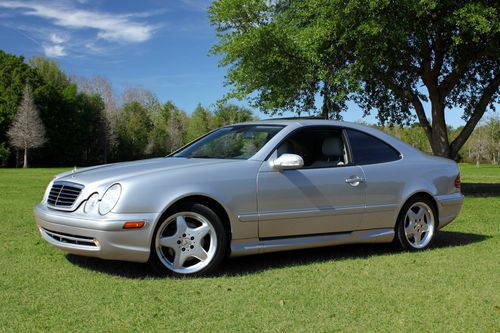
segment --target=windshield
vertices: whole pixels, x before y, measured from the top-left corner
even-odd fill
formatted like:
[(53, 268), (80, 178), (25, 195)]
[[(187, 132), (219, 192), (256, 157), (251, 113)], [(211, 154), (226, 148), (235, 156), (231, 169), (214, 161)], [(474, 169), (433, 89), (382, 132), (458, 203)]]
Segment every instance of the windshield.
[(276, 134), (283, 128), (283, 126), (271, 125), (234, 125), (236, 126), (224, 127), (219, 129), (196, 141), (173, 155), (173, 157), (198, 158), (237, 159), (247, 159), (255, 154)]

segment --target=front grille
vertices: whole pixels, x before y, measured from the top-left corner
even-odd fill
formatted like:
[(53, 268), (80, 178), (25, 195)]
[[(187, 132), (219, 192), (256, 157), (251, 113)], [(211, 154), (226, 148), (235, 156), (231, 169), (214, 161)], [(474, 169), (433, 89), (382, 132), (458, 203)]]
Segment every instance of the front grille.
[(47, 201), (50, 206), (66, 208), (70, 208), (74, 203), (78, 197), (84, 187), (83, 185), (75, 183), (69, 182), (59, 181), (61, 182), (54, 182), (49, 194)]
[(56, 241), (60, 243), (63, 243), (83, 246), (95, 248), (98, 247), (97, 242), (94, 238), (85, 236), (67, 234), (53, 231), (44, 228), (40, 228), (47, 236)]

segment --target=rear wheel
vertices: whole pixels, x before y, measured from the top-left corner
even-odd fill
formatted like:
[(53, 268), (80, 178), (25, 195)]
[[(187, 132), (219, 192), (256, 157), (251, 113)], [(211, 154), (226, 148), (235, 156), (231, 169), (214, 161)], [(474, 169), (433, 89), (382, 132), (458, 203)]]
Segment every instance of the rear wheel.
[(429, 247), (433, 240), (437, 229), (437, 214), (433, 204), (428, 198), (419, 196), (411, 199), (404, 205), (398, 218), (397, 235), (397, 240), (402, 249), (415, 251), (424, 249)]
[(220, 263), (225, 255), (227, 239), (223, 224), (217, 215), (207, 206), (196, 203), (185, 203), (156, 226), (151, 248), (150, 263), (158, 272), (184, 276), (205, 274), (214, 270)]

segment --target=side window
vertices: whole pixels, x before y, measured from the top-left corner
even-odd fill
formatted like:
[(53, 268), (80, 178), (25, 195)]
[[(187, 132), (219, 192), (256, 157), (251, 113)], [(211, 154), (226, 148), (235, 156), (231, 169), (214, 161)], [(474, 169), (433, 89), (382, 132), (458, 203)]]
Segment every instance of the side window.
[(277, 153), (278, 157), (286, 153), (296, 154), (302, 157), (304, 161), (304, 167), (316, 168), (323, 167), (329, 167), (343, 165), (348, 163), (347, 155), (341, 129), (315, 128), (314, 127), (301, 129), (294, 133), (281, 144), (277, 149)]
[(400, 159), (400, 155), (398, 151), (391, 146), (380, 140), (372, 136), (356, 130), (346, 129), (351, 147), (354, 162), (360, 165), (381, 163), (393, 161)]

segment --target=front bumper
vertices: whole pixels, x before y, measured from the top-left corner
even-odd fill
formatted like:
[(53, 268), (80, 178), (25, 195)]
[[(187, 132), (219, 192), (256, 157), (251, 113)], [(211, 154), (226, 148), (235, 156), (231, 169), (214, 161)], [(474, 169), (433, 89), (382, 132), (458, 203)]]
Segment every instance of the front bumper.
[(454, 220), (458, 215), (463, 205), (464, 200), (464, 196), (459, 192), (451, 194), (436, 196), (438, 206), (439, 216), (439, 226), (438, 224), (439, 229), (443, 228)]
[[(139, 262), (148, 262), (153, 229), (156, 221), (160, 213), (122, 214), (110, 213), (103, 217), (88, 218), (82, 211), (70, 212), (64, 212), (51, 209), (42, 204), (38, 204), (34, 209), (36, 223), (43, 238), (51, 244), (69, 253), (106, 259)], [(145, 225), (140, 229), (123, 229), (123, 224), (128, 221), (145, 221)]]

